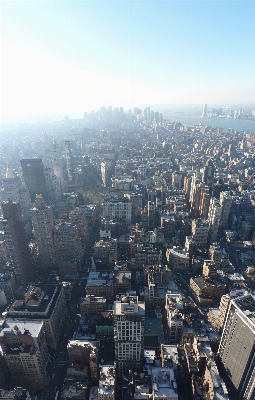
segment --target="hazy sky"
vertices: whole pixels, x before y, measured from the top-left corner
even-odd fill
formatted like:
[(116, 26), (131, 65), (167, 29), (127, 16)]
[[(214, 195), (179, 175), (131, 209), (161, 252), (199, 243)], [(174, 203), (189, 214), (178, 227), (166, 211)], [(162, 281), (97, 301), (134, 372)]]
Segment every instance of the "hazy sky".
[(202, 0), (198, 1), (144, 0), (65, 1), (61, 0), (49, 1), (5, 1), (1, 0), (1, 118), (26, 114), (86, 111), (105, 105), (130, 107), (141, 104), (195, 104), (221, 105), (232, 104), (255, 104), (255, 1), (233, 0), (228, 1)]

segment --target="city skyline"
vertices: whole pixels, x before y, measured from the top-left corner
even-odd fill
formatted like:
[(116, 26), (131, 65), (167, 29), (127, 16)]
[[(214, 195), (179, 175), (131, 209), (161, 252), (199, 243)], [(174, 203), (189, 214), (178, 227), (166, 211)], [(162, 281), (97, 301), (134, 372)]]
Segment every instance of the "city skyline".
[(255, 27), (252, 20), (255, 10), (255, 4), (250, 1), (219, 2), (215, 1), (158, 1), (130, 1), (120, 2), (108, 1), (50, 2), (46, 1), (28, 2), (1, 2), (1, 9), (1, 88), (1, 119), (23, 116), (27, 114), (49, 114), (88, 111), (99, 108), (103, 104), (131, 108), (135, 106), (150, 104), (169, 105), (203, 105), (203, 103), (225, 105), (236, 104), (251, 105), (254, 101), (255, 80), (254, 75), (254, 55), (251, 50)]

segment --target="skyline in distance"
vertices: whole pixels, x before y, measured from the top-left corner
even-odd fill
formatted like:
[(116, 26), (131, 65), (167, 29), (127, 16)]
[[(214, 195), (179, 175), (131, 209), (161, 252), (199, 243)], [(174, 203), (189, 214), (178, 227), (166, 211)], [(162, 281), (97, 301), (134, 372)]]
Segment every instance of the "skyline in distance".
[(50, 114), (89, 111), (100, 108), (103, 104), (128, 108), (145, 105), (174, 106), (201, 105), (207, 103), (213, 106), (254, 105), (255, 81), (255, 56), (252, 50), (255, 31), (253, 20), (255, 5), (253, 1), (147, 1), (118, 1), (67, 1), (1, 2), (1, 120), (15, 118), (31, 114)]

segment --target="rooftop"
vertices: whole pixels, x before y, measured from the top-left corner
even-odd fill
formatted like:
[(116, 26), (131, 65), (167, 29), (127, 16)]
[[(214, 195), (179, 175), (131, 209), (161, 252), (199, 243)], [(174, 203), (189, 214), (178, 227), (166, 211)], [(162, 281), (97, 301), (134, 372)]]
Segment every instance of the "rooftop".
[(2, 328), (0, 332), (0, 336), (8, 335), (16, 335), (20, 334), (29, 335), (32, 337), (37, 338), (43, 326), (43, 322), (41, 321), (23, 321), (13, 320), (7, 319), (3, 325)]
[(40, 319), (45, 319), (49, 318), (55, 306), (57, 300), (61, 291), (62, 287), (61, 285), (57, 285), (51, 284), (47, 285), (41, 284), (43, 285), (31, 285), (28, 289), (24, 296), (24, 300), (18, 300), (14, 301), (7, 312), (6, 318), (16, 318), (20, 317), (24, 318), (31, 318), (31, 319), (40, 317)]

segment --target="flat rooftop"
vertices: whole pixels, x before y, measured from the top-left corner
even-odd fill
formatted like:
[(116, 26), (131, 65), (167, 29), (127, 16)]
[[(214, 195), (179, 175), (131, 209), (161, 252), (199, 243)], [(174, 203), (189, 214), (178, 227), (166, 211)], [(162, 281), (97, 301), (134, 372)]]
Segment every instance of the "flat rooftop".
[(231, 301), (243, 312), (247, 318), (249, 318), (255, 325), (255, 296), (250, 294), (245, 296), (239, 297), (236, 299)]
[(11, 334), (12, 335), (24, 334), (29, 335), (32, 337), (37, 338), (43, 326), (43, 321), (25, 321), (11, 320), (7, 319), (3, 325), (0, 334), (1, 337), (5, 335)]
[(45, 285), (31, 285), (28, 289), (24, 296), (24, 300), (17, 300), (13, 302), (6, 314), (6, 318), (31, 318), (31, 319), (40, 317), (40, 319), (45, 319), (49, 318), (54, 308), (61, 291), (63, 285), (55, 285), (53, 284)]

